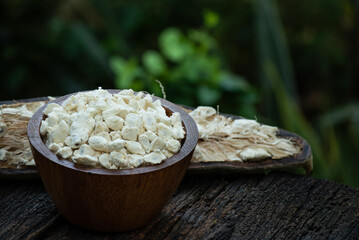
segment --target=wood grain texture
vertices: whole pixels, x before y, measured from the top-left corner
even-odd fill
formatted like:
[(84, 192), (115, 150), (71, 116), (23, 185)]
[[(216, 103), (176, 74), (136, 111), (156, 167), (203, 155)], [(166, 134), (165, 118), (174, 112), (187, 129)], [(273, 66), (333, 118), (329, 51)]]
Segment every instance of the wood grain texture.
[(152, 239), (323, 239), (359, 239), (359, 190), (338, 183), (314, 179), (309, 177), (277, 172), (273, 172), (268, 175), (261, 174), (231, 175), (187, 175), (175, 194), (156, 219), (144, 228), (134, 231), (119, 233), (105, 233), (90, 231), (74, 226), (59, 214), (39, 181), (28, 182), (4, 181), (0, 182), (0, 239)]
[(0, 239), (25, 239), (45, 230), (48, 227), (52, 226), (53, 221), (58, 218), (59, 214), (57, 210), (39, 180), (23, 181), (8, 181), (0, 180)]
[[(182, 146), (179, 152), (157, 165), (119, 170), (96, 168), (79, 165), (73, 162), (59, 158), (45, 146), (39, 132), (41, 122), (44, 118), (43, 111), (47, 105), (42, 107), (33, 115), (28, 124), (28, 138), (38, 171), (47, 191), (62, 214), (71, 222), (79, 226), (93, 230), (110, 231), (125, 231), (134, 229), (144, 226), (157, 215), (168, 201), (179, 185), (186, 171), (198, 140), (198, 130), (195, 122), (186, 112), (174, 104), (154, 96), (155, 100), (159, 99), (169, 115), (173, 112), (179, 112), (186, 134), (182, 142)], [(58, 98), (52, 102), (60, 104), (72, 94)], [(120, 92), (115, 90), (107, 90), (112, 93)]]

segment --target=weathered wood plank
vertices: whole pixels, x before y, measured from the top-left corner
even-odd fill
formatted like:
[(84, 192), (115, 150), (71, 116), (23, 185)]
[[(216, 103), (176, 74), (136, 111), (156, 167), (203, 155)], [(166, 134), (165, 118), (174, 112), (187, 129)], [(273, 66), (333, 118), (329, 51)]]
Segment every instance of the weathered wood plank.
[(59, 215), (56, 209), (39, 180), (25, 182), (21, 181), (0, 181), (0, 239), (22, 239), (37, 235), (38, 232), (45, 231), (47, 227), (51, 226), (53, 223), (59, 216)]
[(71, 239), (182, 239), (308, 239), (359, 239), (359, 189), (354, 189), (338, 183), (285, 173), (272, 173), (266, 176), (261, 174), (255, 175), (241, 175), (187, 176), (176, 193), (158, 217), (149, 225), (139, 230), (125, 233), (103, 233), (90, 231), (73, 226), (60, 216), (46, 193), (40, 182), (0, 182), (0, 239), (7, 239), (41, 238), (56, 239), (62, 238)]

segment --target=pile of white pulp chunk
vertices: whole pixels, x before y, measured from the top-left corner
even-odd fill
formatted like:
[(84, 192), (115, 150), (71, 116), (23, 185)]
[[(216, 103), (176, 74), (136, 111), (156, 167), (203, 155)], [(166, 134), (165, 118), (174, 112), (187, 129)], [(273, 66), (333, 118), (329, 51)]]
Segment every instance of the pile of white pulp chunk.
[(141, 92), (136, 94), (131, 90), (123, 90), (116, 94), (112, 94), (100, 88), (98, 90), (77, 93), (64, 101), (62, 105), (51, 103), (43, 110), (47, 118), (41, 122), (40, 133), (44, 137), (46, 146), (57, 155), (79, 164), (110, 169), (121, 169), (134, 168), (140, 166), (158, 164), (178, 152), (181, 147), (181, 141), (185, 136), (180, 114), (175, 111), (169, 118), (161, 104), (160, 100), (153, 101), (152, 96)]

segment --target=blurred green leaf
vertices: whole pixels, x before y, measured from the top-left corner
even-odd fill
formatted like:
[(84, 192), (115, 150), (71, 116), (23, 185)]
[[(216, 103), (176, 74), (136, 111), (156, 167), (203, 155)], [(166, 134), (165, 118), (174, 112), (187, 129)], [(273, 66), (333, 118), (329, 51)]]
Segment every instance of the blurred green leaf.
[(327, 128), (328, 127), (333, 127), (346, 121), (355, 121), (353, 120), (359, 118), (359, 103), (350, 103), (352, 104), (347, 104), (343, 106), (339, 107), (324, 114), (319, 118), (319, 126), (323, 129)]
[(143, 91), (144, 87), (144, 81), (140, 80), (141, 79), (137, 79), (135, 80), (134, 80), (130, 88), (135, 91)]
[[(277, 68), (285, 88), (288, 92), (293, 100), (293, 101), (298, 102), (297, 90), (293, 70), (292, 63), (283, 28), (275, 2), (272, 0), (253, 0), (256, 17), (256, 31), (260, 42), (258, 52), (261, 58), (265, 58), (269, 56)], [(269, 90), (264, 85), (264, 89)]]
[(197, 96), (201, 105), (212, 105), (218, 103), (219, 98), (221, 97), (221, 93), (218, 89), (214, 89), (207, 86), (199, 86), (197, 90)]
[(110, 66), (112, 70), (115, 74), (115, 84), (116, 88), (121, 89), (128, 89), (132, 87), (135, 79), (137, 77), (141, 74), (141, 70), (138, 66), (137, 62), (135, 59), (131, 59), (127, 61), (120, 57), (112, 57), (110, 60)]
[(173, 79), (175, 83), (176, 82), (183, 81), (187, 81), (195, 84), (199, 82), (200, 78), (200, 71), (201, 71), (198, 67), (198, 62), (196, 61), (196, 57), (191, 59), (187, 59), (177, 66), (173, 68), (170, 79)]
[(142, 57), (142, 61), (144, 65), (148, 72), (154, 75), (158, 75), (162, 74), (165, 70), (166, 68), (166, 64), (164, 60), (161, 55), (157, 52), (152, 50), (149, 50), (144, 53)]
[(174, 62), (178, 62), (181, 61), (189, 55), (190, 55), (192, 51), (192, 47), (190, 43), (184, 38), (181, 32), (177, 29), (173, 28), (169, 28), (169, 29), (164, 30), (159, 37), (159, 45), (162, 52), (167, 59)]
[(212, 28), (217, 26), (219, 22), (220, 17), (219, 16), (217, 13), (207, 9), (206, 11), (205, 9), (203, 15), (204, 19), (204, 23), (207, 28)]
[(226, 71), (222, 71), (219, 76), (220, 80), (221, 88), (227, 91), (231, 91), (233, 92), (242, 90), (243, 91), (248, 90), (249, 86), (248, 82), (242, 77), (231, 73)]
[[(351, 103), (343, 106), (339, 107), (324, 114), (319, 118), (318, 123), (319, 128), (321, 131), (324, 139), (328, 146), (327, 148), (329, 152), (328, 157), (327, 157), (330, 162), (337, 165), (342, 164), (340, 161), (343, 155), (340, 142), (341, 139), (336, 132), (335, 129), (343, 129), (349, 132), (345, 141), (350, 141), (354, 143), (354, 145), (359, 146), (359, 103)], [(356, 149), (357, 154), (359, 154), (359, 149)], [(336, 168), (336, 165), (331, 167)]]
[(216, 46), (216, 42), (214, 38), (205, 32), (204, 31), (196, 30), (190, 30), (188, 34), (188, 38), (198, 44), (200, 45), (198, 46), (197, 46), (196, 50), (201, 52), (202, 53), (208, 53), (208, 51), (213, 50)]

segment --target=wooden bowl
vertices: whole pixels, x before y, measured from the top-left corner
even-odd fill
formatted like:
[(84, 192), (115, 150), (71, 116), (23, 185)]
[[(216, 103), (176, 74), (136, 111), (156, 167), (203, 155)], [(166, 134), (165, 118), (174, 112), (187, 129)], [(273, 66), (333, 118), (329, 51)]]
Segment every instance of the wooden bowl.
[[(195, 122), (183, 109), (168, 101), (154, 96), (154, 100), (159, 99), (169, 116), (173, 112), (179, 112), (181, 116), (186, 135), (182, 142), (182, 146), (179, 152), (157, 165), (141, 167), (123, 170), (114, 170), (82, 166), (58, 157), (45, 146), (39, 131), (41, 122), (44, 118), (43, 111), (46, 105), (39, 109), (30, 120), (28, 126), (28, 137), (34, 158), (41, 178), (47, 191), (60, 212), (73, 224), (89, 229), (103, 231), (126, 231), (139, 228), (147, 224), (158, 215), (178, 187), (186, 171), (198, 140), (198, 130)], [(61, 104), (71, 94), (56, 99), (52, 102)], [(117, 93), (119, 90), (107, 90), (112, 93)]]

